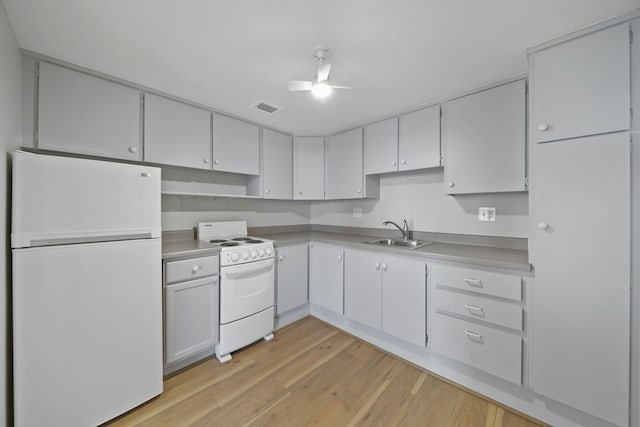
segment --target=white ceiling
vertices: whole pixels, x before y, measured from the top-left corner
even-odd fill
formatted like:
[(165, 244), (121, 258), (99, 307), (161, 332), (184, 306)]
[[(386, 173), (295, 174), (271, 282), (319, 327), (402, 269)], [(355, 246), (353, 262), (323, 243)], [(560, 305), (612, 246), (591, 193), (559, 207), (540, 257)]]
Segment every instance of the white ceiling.
[[(181, 0), (4, 0), (20, 47), (61, 59), (296, 134), (328, 134), (386, 117), (439, 98), (512, 76), (526, 71), (525, 49), (559, 35), (640, 7), (640, 0), (327, 0)], [(290, 93), (287, 89), (287, 80), (311, 80), (318, 66), (312, 55), (313, 48), (321, 45), (331, 48), (332, 84), (353, 86), (353, 90), (336, 92), (323, 103), (313, 98), (309, 93)], [(265, 100), (285, 109), (271, 117), (249, 107), (258, 100)]]

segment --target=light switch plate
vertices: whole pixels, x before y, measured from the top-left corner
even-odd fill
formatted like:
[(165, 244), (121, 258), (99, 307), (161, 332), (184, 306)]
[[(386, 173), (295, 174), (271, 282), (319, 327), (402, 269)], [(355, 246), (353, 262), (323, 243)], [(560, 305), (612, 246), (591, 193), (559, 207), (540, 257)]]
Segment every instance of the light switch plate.
[(479, 221), (488, 222), (495, 222), (496, 220), (496, 208), (494, 207), (479, 207), (478, 212), (478, 219)]
[(362, 208), (353, 208), (353, 217), (356, 218), (362, 218)]

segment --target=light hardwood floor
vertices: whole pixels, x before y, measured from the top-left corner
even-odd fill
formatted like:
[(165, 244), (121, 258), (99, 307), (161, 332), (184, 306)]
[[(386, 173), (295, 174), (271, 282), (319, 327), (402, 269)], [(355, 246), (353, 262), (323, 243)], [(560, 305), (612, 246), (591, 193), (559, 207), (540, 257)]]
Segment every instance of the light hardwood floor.
[(312, 425), (341, 426), (369, 425), (373, 426), (516, 427), (531, 427), (539, 425), (464, 390), (448, 383), (312, 317), (307, 317), (277, 332), (272, 342), (261, 342), (234, 354), (231, 362), (222, 365), (215, 359), (208, 360), (165, 380), (162, 395), (108, 424), (113, 427), (120, 426), (304, 426)]

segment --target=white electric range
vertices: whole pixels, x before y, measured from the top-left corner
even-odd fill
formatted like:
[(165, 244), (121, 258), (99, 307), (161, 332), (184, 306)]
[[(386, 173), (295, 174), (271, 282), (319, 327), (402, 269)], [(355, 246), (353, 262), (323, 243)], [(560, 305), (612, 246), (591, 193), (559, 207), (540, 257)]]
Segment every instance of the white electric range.
[(268, 341), (273, 338), (275, 293), (274, 254), (273, 241), (247, 236), (246, 221), (226, 221), (224, 222), (199, 222), (198, 227), (198, 240), (219, 246), (220, 252), (220, 338), (215, 350), (216, 356), (221, 363), (231, 360), (231, 353), (262, 338)]

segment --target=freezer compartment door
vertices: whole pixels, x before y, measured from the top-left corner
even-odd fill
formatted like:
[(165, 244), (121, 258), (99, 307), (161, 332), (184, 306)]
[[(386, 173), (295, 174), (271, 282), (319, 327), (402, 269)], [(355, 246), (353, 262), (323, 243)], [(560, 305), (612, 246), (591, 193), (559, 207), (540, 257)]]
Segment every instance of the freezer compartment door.
[(103, 161), (54, 156), (17, 151), (13, 153), (12, 230), (12, 247), (15, 248), (137, 238), (161, 237), (160, 181), (160, 168)]
[(149, 239), (13, 250), (13, 295), (14, 409), (16, 426), (81, 426), (98, 425), (127, 411), (162, 392), (162, 306), (161, 243), (159, 239)]

